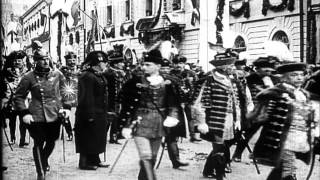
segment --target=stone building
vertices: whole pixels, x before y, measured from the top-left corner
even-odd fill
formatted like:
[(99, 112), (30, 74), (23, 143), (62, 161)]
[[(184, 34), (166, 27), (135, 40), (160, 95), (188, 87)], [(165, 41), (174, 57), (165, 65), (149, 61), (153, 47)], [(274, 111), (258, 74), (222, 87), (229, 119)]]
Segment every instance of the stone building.
[(319, 27), (320, 23), (319, 18), (320, 0), (260, 0), (230, 0), (230, 30), (235, 33), (234, 48), (236, 48), (240, 51), (247, 51), (251, 61), (261, 56), (269, 55), (265, 51), (265, 41), (280, 41), (284, 43), (292, 54), (294, 61), (301, 61), (311, 63), (319, 62), (319, 40), (320, 34)]

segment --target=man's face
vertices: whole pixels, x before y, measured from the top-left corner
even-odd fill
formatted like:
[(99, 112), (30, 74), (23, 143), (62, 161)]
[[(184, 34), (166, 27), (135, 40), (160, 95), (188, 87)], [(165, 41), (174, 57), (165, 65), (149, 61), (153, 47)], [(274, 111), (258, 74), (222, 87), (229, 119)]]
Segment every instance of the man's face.
[(67, 66), (71, 67), (75, 67), (76, 65), (76, 58), (73, 57), (66, 60), (66, 62)]
[(160, 72), (167, 74), (169, 74), (171, 70), (172, 69), (168, 66), (163, 66), (165, 67), (161, 67)]
[(215, 68), (221, 71), (226, 73), (227, 74), (232, 74), (234, 72), (235, 68), (233, 64), (229, 65), (224, 65), (218, 66)]
[(262, 68), (258, 68), (257, 71), (257, 72), (263, 76), (271, 76), (274, 71), (274, 69), (267, 67), (260, 67)]
[(156, 64), (152, 62), (144, 62), (142, 66), (142, 71), (143, 69), (144, 73), (149, 75), (154, 74), (158, 72), (159, 72), (160, 68), (160, 65), (158, 64)]
[(284, 74), (283, 73), (283, 77), (284, 81), (296, 87), (297, 88), (301, 87), (303, 84), (305, 80), (305, 76), (306, 78), (304, 71), (295, 71), (291, 72), (288, 72)]
[(119, 69), (123, 70), (125, 66), (124, 62), (120, 62), (115, 64), (114, 63), (114, 68), (115, 66), (118, 70)]
[(14, 63), (15, 68), (17, 68), (21, 69), (23, 66), (23, 59), (16, 59), (15, 58)]
[(45, 58), (38, 59), (37, 62), (37, 66), (43, 68), (50, 68), (50, 61), (49, 57), (43, 57)]

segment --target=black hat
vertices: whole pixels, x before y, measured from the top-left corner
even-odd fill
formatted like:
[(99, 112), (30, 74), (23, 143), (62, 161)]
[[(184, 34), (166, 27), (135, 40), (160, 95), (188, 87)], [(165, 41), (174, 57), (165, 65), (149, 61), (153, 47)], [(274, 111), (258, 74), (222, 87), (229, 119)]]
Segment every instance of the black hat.
[(186, 63), (187, 59), (186, 57), (182, 56), (175, 56), (172, 60), (172, 61), (174, 64), (181, 63)]
[(270, 58), (268, 57), (259, 57), (258, 59), (253, 62), (253, 65), (258, 68), (270, 68), (274, 69), (275, 67), (275, 61), (270, 61)]
[(101, 51), (93, 51), (89, 53), (86, 58), (84, 62), (84, 64), (88, 64), (92, 66), (96, 65), (100, 62), (107, 62), (107, 54), (105, 52)]
[(37, 40), (36, 40), (32, 42), (31, 46), (32, 50), (41, 49), (43, 46), (41, 42)]
[(209, 63), (216, 67), (225, 65), (229, 65), (234, 63), (236, 59), (237, 58), (229, 55), (230, 54), (224, 53), (219, 53), (215, 55), (214, 60), (211, 60)]
[(246, 66), (247, 60), (245, 59), (241, 60), (237, 60), (234, 62), (235, 66)]
[(162, 67), (170, 67), (171, 63), (169, 60), (165, 59), (163, 59), (162, 64), (161, 62)]
[(288, 72), (297, 71), (306, 71), (307, 67), (308, 66), (304, 63), (286, 63), (288, 64), (284, 64), (277, 67), (277, 71), (279, 74), (283, 74)]
[(77, 55), (73, 52), (69, 52), (63, 57), (66, 59), (77, 58)]
[(112, 65), (119, 63), (124, 61), (124, 57), (122, 53), (117, 51), (112, 51), (107, 54), (109, 54), (108, 56), (109, 64)]
[(24, 51), (20, 50), (18, 51), (13, 51), (5, 58), (8, 60), (21, 59), (27, 56), (27, 55)]
[(38, 60), (46, 58), (49, 58), (49, 54), (45, 49), (41, 48), (42, 49), (36, 49), (34, 52), (33, 56), (33, 60), (37, 61)]
[(156, 64), (161, 64), (163, 60), (162, 61), (162, 56), (160, 51), (158, 49), (154, 49), (148, 52), (144, 55), (144, 62), (152, 62)]

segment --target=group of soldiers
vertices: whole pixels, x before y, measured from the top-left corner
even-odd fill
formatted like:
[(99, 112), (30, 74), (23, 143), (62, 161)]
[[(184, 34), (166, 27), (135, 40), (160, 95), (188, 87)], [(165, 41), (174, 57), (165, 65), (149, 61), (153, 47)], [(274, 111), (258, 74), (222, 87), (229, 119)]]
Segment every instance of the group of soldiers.
[[(26, 129), (34, 141), (33, 154), (38, 180), (43, 180), (50, 167), (48, 160), (60, 135), (61, 124), (64, 126), (69, 141), (75, 141), (76, 151), (79, 155), (79, 169), (90, 170), (109, 167), (105, 162), (100, 160), (99, 155), (106, 150), (107, 136), (109, 132), (109, 143), (120, 144), (118, 140), (122, 138), (134, 138), (140, 158), (139, 180), (156, 180), (155, 168), (159, 149), (166, 146), (172, 166), (176, 169), (190, 164), (181, 160), (179, 154), (178, 137), (190, 138), (190, 142), (197, 142), (203, 139), (212, 143), (212, 150), (207, 157), (202, 174), (207, 178), (224, 179), (226, 173), (232, 173), (231, 162), (241, 162), (242, 154), (250, 139), (261, 129), (261, 133), (251, 155), (255, 162), (275, 166), (267, 179), (296, 180), (296, 158), (309, 163), (319, 147), (319, 91), (319, 72), (315, 66), (311, 72), (306, 63), (284, 62), (273, 56), (259, 57), (250, 67), (245, 60), (239, 60), (237, 54), (229, 50), (217, 54), (210, 62), (215, 68), (205, 74), (198, 66), (187, 64), (187, 58), (177, 54), (170, 59), (164, 59), (159, 49), (155, 48), (146, 52), (137, 64), (130, 64), (119, 46), (108, 52), (98, 51), (91, 51), (80, 66), (78, 62), (78, 56), (70, 51), (65, 56), (66, 66), (60, 67), (53, 63), (49, 54), (38, 41), (33, 45), (32, 64), (25, 52), (15, 51), (6, 56), (1, 68), (1, 115), (2, 127), (6, 127), (5, 119), (9, 119), (10, 135), (9, 143), (14, 144), (16, 140), (15, 132), (17, 116), (20, 121), (20, 135), (19, 148), (28, 145), (26, 138)], [(236, 145), (236, 149), (232, 156), (230, 150), (231, 145)], [(69, 120), (74, 113), (74, 124)]]

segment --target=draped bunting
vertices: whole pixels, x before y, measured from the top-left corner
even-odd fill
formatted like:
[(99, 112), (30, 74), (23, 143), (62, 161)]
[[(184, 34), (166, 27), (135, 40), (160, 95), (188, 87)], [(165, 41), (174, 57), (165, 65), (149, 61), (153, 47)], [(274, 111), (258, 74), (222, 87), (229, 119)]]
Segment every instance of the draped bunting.
[(230, 4), (229, 7), (230, 7), (229, 9), (230, 15), (237, 17), (241, 16), (243, 14), (245, 18), (249, 18), (250, 16), (250, 6), (249, 1), (245, 0), (242, 3), (241, 7), (237, 9), (233, 8)]
[(263, 15), (267, 15), (267, 12), (269, 9), (276, 12), (278, 11), (282, 11), (283, 10), (287, 7), (289, 11), (293, 11), (294, 10), (294, 6), (295, 0), (282, 0), (282, 2), (278, 5), (272, 5), (270, 2), (270, 0), (263, 0), (263, 4), (262, 13)]
[(216, 43), (219, 44), (223, 44), (223, 41), (221, 33), (222, 33), (223, 29), (223, 24), (222, 22), (224, 10), (225, 2), (225, 0), (219, 0), (217, 7), (217, 15), (215, 20), (216, 30), (216, 41), (217, 39)]

